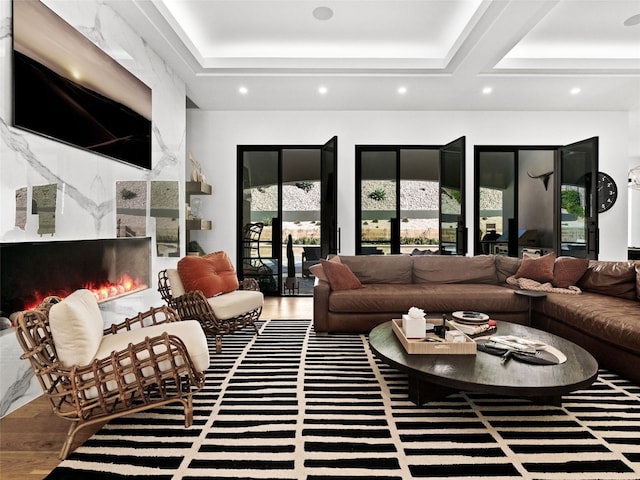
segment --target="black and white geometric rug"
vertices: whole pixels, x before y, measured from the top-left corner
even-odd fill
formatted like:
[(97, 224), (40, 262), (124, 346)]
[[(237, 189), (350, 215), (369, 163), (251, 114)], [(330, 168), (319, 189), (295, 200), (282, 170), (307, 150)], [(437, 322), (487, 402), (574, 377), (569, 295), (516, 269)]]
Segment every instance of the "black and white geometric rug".
[(243, 479), (449, 479), (640, 479), (640, 387), (604, 370), (591, 388), (564, 397), (562, 407), (532, 405), (529, 401), (462, 392), (419, 408), (407, 400), (407, 376), (377, 361), (369, 350), (366, 335), (315, 336), (310, 320), (272, 320), (264, 323), (259, 337), (247, 331), (224, 337), (222, 354), (213, 354), (206, 387), (195, 398), (194, 426), (185, 430), (181, 407), (167, 407), (121, 418), (106, 425), (49, 475), (46, 479), (141, 479), (150, 480)]

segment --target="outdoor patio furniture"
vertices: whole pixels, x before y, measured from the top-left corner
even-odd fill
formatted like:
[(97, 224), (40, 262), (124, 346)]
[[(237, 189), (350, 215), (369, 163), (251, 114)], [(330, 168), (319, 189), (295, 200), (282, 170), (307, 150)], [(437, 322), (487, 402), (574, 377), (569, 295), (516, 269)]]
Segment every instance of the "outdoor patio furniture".
[(302, 261), (302, 275), (305, 277), (311, 276), (310, 267), (321, 262), (321, 250), (319, 245), (315, 245), (311, 246), (303, 246)]

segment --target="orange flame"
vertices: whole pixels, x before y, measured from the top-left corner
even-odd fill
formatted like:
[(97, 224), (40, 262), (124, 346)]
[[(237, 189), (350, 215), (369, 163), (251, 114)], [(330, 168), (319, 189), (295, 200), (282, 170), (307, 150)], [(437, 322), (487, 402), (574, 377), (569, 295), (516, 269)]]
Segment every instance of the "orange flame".
[[(130, 293), (148, 288), (147, 284), (141, 283), (139, 279), (134, 279), (124, 273), (116, 283), (108, 282), (98, 285), (91, 283), (85, 284), (82, 288), (90, 290), (95, 296), (97, 301), (101, 302), (115, 298)], [(36, 308), (47, 296), (54, 295), (65, 297), (73, 292), (68, 291), (61, 294), (60, 292), (50, 293), (42, 293), (38, 292), (35, 297), (37, 299), (26, 305), (24, 309), (28, 310)]]

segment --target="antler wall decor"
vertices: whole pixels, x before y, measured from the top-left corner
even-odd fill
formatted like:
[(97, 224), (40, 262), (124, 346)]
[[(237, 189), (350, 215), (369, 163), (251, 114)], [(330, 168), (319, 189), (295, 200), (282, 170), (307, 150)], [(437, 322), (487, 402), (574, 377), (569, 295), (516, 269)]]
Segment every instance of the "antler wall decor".
[(541, 179), (544, 185), (545, 190), (549, 189), (548, 188), (549, 181), (550, 177), (554, 172), (550, 171), (539, 175), (533, 175), (527, 171), (527, 175), (531, 178), (536, 179)]

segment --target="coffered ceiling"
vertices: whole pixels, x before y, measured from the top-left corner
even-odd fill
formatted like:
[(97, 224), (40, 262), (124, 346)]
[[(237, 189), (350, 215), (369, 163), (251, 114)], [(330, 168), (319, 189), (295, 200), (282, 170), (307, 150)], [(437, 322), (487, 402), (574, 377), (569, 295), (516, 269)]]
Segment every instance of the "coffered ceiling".
[(332, 0), (220, 0), (107, 0), (186, 81), (188, 97), (201, 109), (214, 110), (634, 110), (640, 108), (640, 0)]

